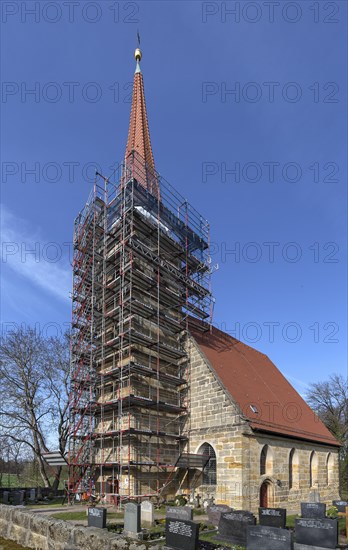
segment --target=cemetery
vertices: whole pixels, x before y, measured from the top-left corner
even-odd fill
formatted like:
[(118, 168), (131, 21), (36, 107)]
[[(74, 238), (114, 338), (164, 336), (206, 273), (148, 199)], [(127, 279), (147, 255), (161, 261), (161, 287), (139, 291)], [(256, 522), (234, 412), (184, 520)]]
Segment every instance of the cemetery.
[(92, 505), (67, 505), (59, 509), (59, 504), (37, 504), (33, 503), (33, 491), (3, 491), (0, 507), (0, 536), (20, 544), (25, 548), (36, 548), (60, 550), (75, 550), (91, 548), (110, 550), (114, 548), (130, 549), (177, 550), (283, 550), (347, 550), (347, 517), (342, 517), (348, 510), (348, 501), (332, 501), (332, 507), (320, 502), (301, 502), (299, 515), (287, 515), (286, 509), (265, 507), (260, 507), (257, 515), (247, 510), (238, 510), (222, 504), (206, 503), (198, 508), (189, 502), (184, 505), (176, 505), (175, 501), (159, 504), (148, 500), (127, 502), (117, 513), (114, 506)]

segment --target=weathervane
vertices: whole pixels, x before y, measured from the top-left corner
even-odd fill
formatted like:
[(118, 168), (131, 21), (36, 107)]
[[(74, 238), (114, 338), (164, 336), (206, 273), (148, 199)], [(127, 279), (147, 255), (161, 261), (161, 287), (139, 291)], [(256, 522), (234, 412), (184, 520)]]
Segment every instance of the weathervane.
[[(135, 50), (135, 51), (134, 55), (137, 62), (137, 63), (140, 62), (140, 61), (142, 57), (142, 53), (140, 49), (140, 34), (138, 29), (137, 31), (137, 47)], [(138, 70), (140, 71), (140, 67)], [(138, 66), (137, 67), (138, 69)]]

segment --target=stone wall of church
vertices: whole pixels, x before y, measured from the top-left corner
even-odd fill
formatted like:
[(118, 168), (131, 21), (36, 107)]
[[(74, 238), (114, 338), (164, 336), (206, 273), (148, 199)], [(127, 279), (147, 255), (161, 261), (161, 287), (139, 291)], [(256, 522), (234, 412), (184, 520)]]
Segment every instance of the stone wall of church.
[[(250, 468), (250, 506), (256, 510), (259, 503), (260, 486), (265, 481), (268, 485), (268, 506), (286, 507), (289, 512), (300, 513), (300, 501), (306, 501), (320, 495), (320, 501), (331, 505), (333, 500), (339, 498), (339, 476), (338, 453), (337, 448), (304, 441), (271, 436), (248, 436), (249, 442)], [(261, 450), (267, 445), (265, 465), (265, 473), (261, 475), (260, 466)]]
[(234, 404), (205, 361), (203, 356), (192, 339), (189, 344), (190, 367), (189, 416), (186, 428), (189, 438), (188, 451), (192, 453), (198, 453), (202, 444), (209, 443), (215, 451), (217, 463), (217, 485), (213, 486), (202, 484), (202, 477), (197, 479), (197, 493), (201, 494), (203, 498), (214, 496), (216, 502), (230, 504), (232, 500), (235, 506), (242, 506), (242, 489), (248, 470), (245, 466), (246, 462), (244, 432), (250, 432), (246, 422), (242, 420), (238, 407)]
[[(189, 440), (187, 451), (191, 453), (199, 453), (202, 444), (209, 443), (214, 449), (216, 456), (216, 485), (202, 485), (202, 475), (193, 481), (197, 492), (204, 498), (214, 496), (216, 503), (227, 504), (235, 508), (247, 509), (257, 513), (260, 502), (260, 487), (265, 480), (267, 482), (268, 506), (285, 507), (290, 512), (299, 513), (300, 501), (305, 501), (319, 492), (321, 501), (329, 503), (339, 497), (338, 474), (338, 449), (333, 447), (275, 436), (266, 436), (256, 435), (242, 417), (239, 410), (218, 380), (192, 338), (189, 342), (190, 369), (189, 414), (186, 429)], [(268, 451), (265, 463), (265, 474), (260, 474), (260, 456), (263, 446), (268, 444)], [(292, 470), (292, 488), (289, 487), (289, 463), (291, 450)], [(310, 485), (310, 458), (313, 451), (312, 464), (312, 482)], [(183, 482), (179, 492), (188, 492), (188, 487)]]

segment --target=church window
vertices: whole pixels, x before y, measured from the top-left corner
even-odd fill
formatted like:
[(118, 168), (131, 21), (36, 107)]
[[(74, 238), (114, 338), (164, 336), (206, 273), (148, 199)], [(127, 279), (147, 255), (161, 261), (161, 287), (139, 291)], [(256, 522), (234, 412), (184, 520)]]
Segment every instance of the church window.
[(298, 451), (294, 448), (290, 450), (289, 459), (289, 489), (294, 488), (299, 486), (299, 456)]
[(208, 443), (204, 443), (199, 449), (198, 453), (205, 455), (208, 459), (207, 463), (203, 470), (203, 476), (202, 485), (216, 485), (216, 455), (214, 450), (212, 446)]
[(312, 450), (310, 457), (310, 469), (309, 467), (310, 473), (309, 471), (310, 486), (312, 487), (318, 484), (318, 457), (316, 452)]
[(334, 471), (334, 462), (333, 455), (330, 453), (329, 453), (326, 460), (326, 477), (327, 485), (331, 485), (333, 483)]
[(264, 475), (267, 474), (271, 475), (273, 472), (273, 452), (271, 448), (267, 445), (264, 445), (261, 451), (260, 458), (260, 475)]

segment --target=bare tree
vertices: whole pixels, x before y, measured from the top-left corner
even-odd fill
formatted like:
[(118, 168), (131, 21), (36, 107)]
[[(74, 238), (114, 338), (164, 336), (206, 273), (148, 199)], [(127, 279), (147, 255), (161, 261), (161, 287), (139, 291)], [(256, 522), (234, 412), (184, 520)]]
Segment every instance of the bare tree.
[(348, 483), (348, 387), (347, 382), (342, 375), (336, 374), (332, 374), (327, 381), (312, 383), (307, 393), (307, 401), (311, 407), (318, 415), (330, 431), (340, 441), (342, 445), (340, 453), (340, 475), (341, 487), (347, 487)]
[[(18, 328), (1, 339), (0, 344), (0, 430), (8, 440), (26, 447), (30, 449), (37, 462), (40, 475), (45, 487), (51, 487), (50, 477), (51, 471), (41, 455), (48, 451), (51, 445), (58, 446), (61, 452), (65, 452), (67, 440), (68, 388), (69, 360), (69, 343), (66, 335), (61, 339), (54, 337), (45, 337), (32, 329)], [(57, 476), (52, 488), (57, 489), (61, 469), (57, 469)]]

